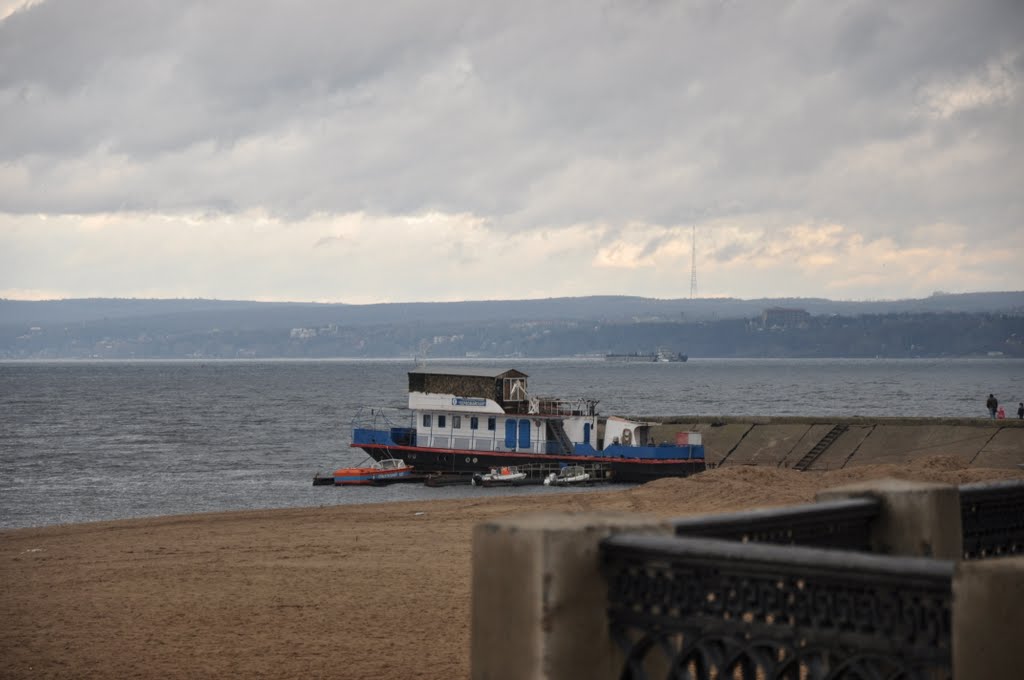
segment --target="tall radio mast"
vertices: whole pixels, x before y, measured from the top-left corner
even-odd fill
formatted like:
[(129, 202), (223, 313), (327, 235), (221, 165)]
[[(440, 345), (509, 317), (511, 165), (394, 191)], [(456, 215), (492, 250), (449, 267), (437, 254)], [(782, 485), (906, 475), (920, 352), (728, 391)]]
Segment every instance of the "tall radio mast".
[(694, 225), (692, 228), (692, 241), (691, 256), (692, 260), (691, 269), (690, 292), (690, 298), (693, 299), (695, 297), (697, 289), (696, 250), (695, 227)]

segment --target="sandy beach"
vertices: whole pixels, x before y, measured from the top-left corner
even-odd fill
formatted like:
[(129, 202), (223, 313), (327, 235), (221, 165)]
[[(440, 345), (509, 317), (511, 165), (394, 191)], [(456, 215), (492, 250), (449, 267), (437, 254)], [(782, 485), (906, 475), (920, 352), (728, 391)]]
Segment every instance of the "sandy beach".
[(525, 512), (620, 511), (646, 513), (666, 518), (812, 501), (817, 490), (886, 476), (951, 484), (1024, 477), (1020, 470), (970, 468), (955, 457), (930, 457), (899, 465), (870, 465), (829, 472), (800, 472), (776, 468), (743, 466), (720, 468), (686, 479), (667, 479), (628, 489), (608, 488), (580, 494), (550, 493), (512, 497), (485, 496), (470, 499), (195, 515), (4, 531), (0, 535), (0, 678), (195, 678), (199, 677), (346, 678), (463, 678), (469, 675), (471, 534), (474, 525), (491, 518)]

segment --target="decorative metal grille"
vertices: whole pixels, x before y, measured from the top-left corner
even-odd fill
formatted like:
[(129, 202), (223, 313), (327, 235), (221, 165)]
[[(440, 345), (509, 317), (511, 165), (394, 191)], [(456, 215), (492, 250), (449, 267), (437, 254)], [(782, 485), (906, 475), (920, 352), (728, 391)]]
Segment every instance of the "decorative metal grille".
[(704, 539), (621, 534), (604, 540), (602, 552), (609, 589), (609, 616), (612, 636), (626, 655), (621, 679), (782, 679), (793, 680), (895, 678), (932, 680), (951, 677), (951, 562), (921, 558), (890, 557), (831, 550)]
[(879, 515), (881, 502), (873, 498), (855, 498), (774, 509), (759, 510), (674, 521), (675, 535), (726, 539), (744, 542), (779, 544), (866, 551), (870, 549), (869, 536), (869, 524)]
[(1007, 481), (991, 483), (979, 483), (960, 486), (961, 513), (963, 536), (963, 559), (968, 560), (1019, 554), (1024, 554), (1024, 481)]

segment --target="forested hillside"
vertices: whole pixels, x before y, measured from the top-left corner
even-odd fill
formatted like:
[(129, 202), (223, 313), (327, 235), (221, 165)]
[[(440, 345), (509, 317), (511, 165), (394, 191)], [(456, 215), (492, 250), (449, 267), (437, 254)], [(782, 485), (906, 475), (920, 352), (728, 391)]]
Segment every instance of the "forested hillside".
[(25, 325), (8, 323), (0, 327), (0, 359), (53, 359), (76, 358), (126, 359), (219, 358), (373, 358), (427, 356), (432, 358), (601, 356), (607, 353), (650, 353), (662, 348), (696, 357), (944, 357), (999, 355), (1024, 358), (1024, 313), (916, 312), (852, 315), (799, 313), (781, 323), (764, 313), (744, 318), (692, 320), (645, 316), (632, 320), (539, 319), (510, 321), (477, 321), (412, 320), (380, 324), (311, 323), (294, 308), (273, 327), (263, 324), (238, 322), (240, 318), (204, 310), (178, 315)]

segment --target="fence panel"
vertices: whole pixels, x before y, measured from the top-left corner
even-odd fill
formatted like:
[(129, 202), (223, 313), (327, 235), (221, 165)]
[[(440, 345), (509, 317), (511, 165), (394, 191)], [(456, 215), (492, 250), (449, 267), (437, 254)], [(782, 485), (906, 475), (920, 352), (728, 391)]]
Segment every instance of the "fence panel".
[(873, 498), (855, 498), (789, 507), (750, 511), (674, 521), (675, 535), (725, 539), (743, 542), (766, 543), (866, 551), (870, 549), (869, 526), (880, 511), (880, 501)]
[(609, 616), (612, 636), (627, 658), (620, 676), (625, 679), (672, 678), (820, 679), (895, 678), (936, 680), (951, 677), (951, 589), (953, 565), (950, 561), (870, 555), (843, 551), (706, 539), (620, 534), (602, 542), (603, 567), (609, 584)]
[(1024, 554), (1024, 481), (1009, 481), (960, 485), (961, 513), (963, 532), (963, 559), (968, 560)]

